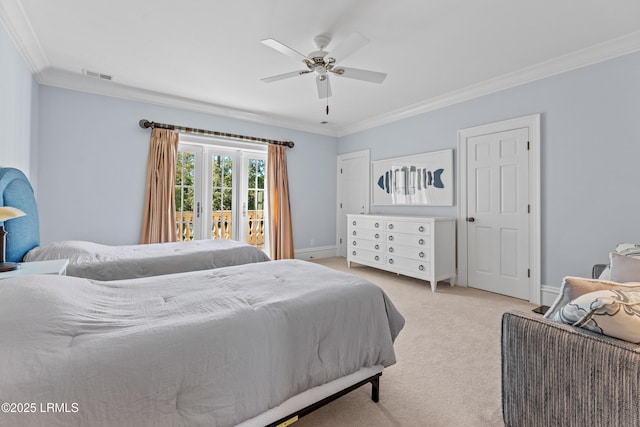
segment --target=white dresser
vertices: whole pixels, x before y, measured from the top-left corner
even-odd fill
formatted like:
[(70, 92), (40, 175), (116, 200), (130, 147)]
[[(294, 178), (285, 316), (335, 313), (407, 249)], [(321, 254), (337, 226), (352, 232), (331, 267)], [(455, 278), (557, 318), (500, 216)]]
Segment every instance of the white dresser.
[(435, 292), (438, 281), (448, 280), (451, 285), (455, 285), (456, 273), (455, 257), (456, 237), (455, 233), (456, 219), (448, 217), (405, 216), (364, 214), (356, 215), (348, 215), (348, 254), (347, 259), (349, 268), (353, 262), (428, 281), (431, 283), (431, 289)]

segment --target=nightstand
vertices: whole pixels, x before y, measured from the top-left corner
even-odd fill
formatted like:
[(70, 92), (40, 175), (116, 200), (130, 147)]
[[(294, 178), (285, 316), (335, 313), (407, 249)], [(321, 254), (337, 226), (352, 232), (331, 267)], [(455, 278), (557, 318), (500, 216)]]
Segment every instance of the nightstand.
[(37, 261), (20, 263), (21, 268), (11, 271), (0, 273), (0, 279), (30, 275), (41, 274), (66, 275), (66, 271), (69, 261), (68, 259), (60, 259), (58, 260)]

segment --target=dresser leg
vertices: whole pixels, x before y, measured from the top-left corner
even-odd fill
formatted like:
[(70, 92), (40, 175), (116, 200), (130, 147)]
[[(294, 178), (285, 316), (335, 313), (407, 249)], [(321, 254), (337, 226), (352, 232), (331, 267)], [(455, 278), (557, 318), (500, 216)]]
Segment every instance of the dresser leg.
[(430, 281), (431, 287), (432, 292), (436, 293), (437, 284), (437, 280), (434, 278), (436, 277), (432, 277)]

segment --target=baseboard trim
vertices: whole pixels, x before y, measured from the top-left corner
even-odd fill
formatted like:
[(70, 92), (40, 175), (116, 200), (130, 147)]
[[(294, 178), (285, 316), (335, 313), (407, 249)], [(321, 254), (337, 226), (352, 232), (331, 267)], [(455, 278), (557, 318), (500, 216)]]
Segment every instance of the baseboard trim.
[(541, 304), (551, 306), (559, 294), (561, 290), (557, 287), (542, 285), (541, 288)]
[(295, 249), (295, 258), (304, 260), (326, 258), (335, 257), (337, 252), (337, 246), (325, 246), (323, 247), (319, 247), (300, 249)]

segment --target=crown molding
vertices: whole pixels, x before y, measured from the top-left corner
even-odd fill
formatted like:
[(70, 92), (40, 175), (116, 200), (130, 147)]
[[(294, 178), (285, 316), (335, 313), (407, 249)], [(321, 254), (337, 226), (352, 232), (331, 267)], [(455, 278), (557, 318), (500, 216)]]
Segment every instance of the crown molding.
[(103, 80), (68, 71), (52, 68), (48, 68), (34, 75), (39, 84), (50, 86), (90, 93), (141, 102), (199, 112), (272, 126), (334, 137), (338, 137), (333, 129), (319, 126), (307, 125), (282, 117), (260, 113), (256, 113), (248, 111), (164, 93), (156, 92), (125, 85), (116, 82)]
[(348, 125), (332, 127), (303, 123), (280, 116), (273, 116), (266, 113), (258, 113), (132, 87), (112, 82), (107, 82), (66, 71), (52, 68), (36, 36), (23, 8), (20, 0), (0, 0), (0, 19), (35, 78), (40, 84), (161, 105), (233, 118), (278, 127), (335, 137), (341, 137), (463, 102), (524, 84), (635, 52), (640, 51), (640, 31), (597, 44), (511, 73), (506, 74), (438, 96), (427, 99), (418, 103)]
[(0, 20), (6, 29), (9, 35), (32, 73), (35, 74), (49, 66), (49, 62), (27, 17), (20, 0), (0, 0)]
[(346, 126), (338, 128), (338, 137), (344, 136), (432, 111), (507, 89), (518, 86), (575, 69), (580, 68), (632, 53), (640, 50), (640, 31), (601, 43), (510, 73), (506, 74), (457, 90), (387, 113)]

